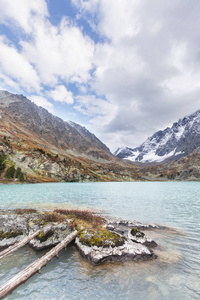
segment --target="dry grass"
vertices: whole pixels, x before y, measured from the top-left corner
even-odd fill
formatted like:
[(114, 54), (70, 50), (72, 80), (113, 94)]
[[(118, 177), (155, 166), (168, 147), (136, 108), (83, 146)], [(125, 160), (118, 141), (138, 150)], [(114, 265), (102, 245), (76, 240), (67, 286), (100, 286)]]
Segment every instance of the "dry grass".
[(21, 215), (24, 214), (28, 214), (37, 213), (37, 210), (35, 209), (16, 209), (15, 211), (16, 213)]
[(97, 215), (94, 215), (94, 213), (86, 210), (69, 210), (57, 209), (53, 211), (59, 214), (64, 215), (65, 215), (69, 217), (77, 220), (77, 219), (85, 221), (92, 224), (94, 226), (102, 225), (105, 221), (103, 218)]
[(66, 216), (61, 215), (57, 213), (53, 213), (55, 212), (51, 213), (46, 213), (41, 216), (40, 223), (46, 224), (47, 223), (51, 222), (55, 222), (59, 223), (66, 222), (66, 218), (67, 220)]

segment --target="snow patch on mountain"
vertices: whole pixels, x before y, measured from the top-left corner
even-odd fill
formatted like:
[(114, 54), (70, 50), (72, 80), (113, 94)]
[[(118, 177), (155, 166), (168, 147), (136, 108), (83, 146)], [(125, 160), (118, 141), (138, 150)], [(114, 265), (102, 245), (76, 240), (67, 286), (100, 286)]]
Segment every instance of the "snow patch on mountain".
[(165, 130), (157, 132), (150, 137), (143, 143), (138, 147), (133, 149), (128, 147), (118, 148), (114, 154), (115, 156), (133, 161), (146, 162), (161, 162), (167, 159), (175, 159), (188, 154), (192, 152), (196, 148), (200, 147), (200, 110), (191, 115), (182, 119), (177, 122), (173, 124), (171, 128), (167, 127)]

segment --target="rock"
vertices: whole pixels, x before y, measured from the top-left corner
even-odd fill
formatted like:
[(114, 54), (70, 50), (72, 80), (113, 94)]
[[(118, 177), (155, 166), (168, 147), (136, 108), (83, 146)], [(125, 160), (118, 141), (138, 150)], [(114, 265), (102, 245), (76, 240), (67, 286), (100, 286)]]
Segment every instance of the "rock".
[(120, 228), (114, 228), (113, 231), (121, 235), (125, 234), (124, 233), (124, 230)]
[(94, 265), (97, 265), (105, 262), (118, 261), (134, 260), (135, 261), (142, 260), (146, 260), (153, 259), (157, 257), (154, 253), (145, 246), (140, 244), (135, 243), (130, 240), (125, 241), (124, 245), (117, 247), (108, 247), (104, 248), (95, 246), (91, 247), (84, 245), (80, 242), (79, 238), (77, 236), (75, 243), (77, 248), (84, 257)]
[(23, 239), (26, 236), (40, 229), (42, 229), (38, 236), (30, 241), (29, 245), (36, 250), (40, 250), (55, 245), (64, 239), (67, 235), (71, 233), (72, 231), (70, 224), (70, 220), (66, 220), (69, 222), (58, 223), (54, 222), (50, 222), (45, 226), (42, 225), (41, 220), (45, 213), (34, 213), (28, 214), (30, 213), (17, 214), (16, 211), (10, 210), (0, 210), (0, 251), (7, 247), (16, 243)]
[(129, 231), (128, 236), (128, 238), (132, 240), (133, 242), (138, 243), (139, 243), (148, 247), (152, 248), (157, 246), (157, 243), (154, 241), (146, 237), (146, 235), (142, 232), (135, 228), (133, 228)]
[(6, 232), (17, 231), (21, 231), (25, 234), (26, 233), (28, 233), (28, 226), (27, 219), (27, 215), (21, 216), (12, 211), (0, 211), (0, 231)]
[[(83, 230), (76, 239), (76, 245), (81, 254), (94, 265), (100, 264), (106, 262), (132, 260), (146, 260), (153, 259), (157, 257), (148, 247), (155, 247), (157, 244), (153, 241), (147, 238), (145, 234), (134, 227), (130, 230), (130, 225), (134, 224), (138, 224), (138, 222), (120, 221), (121, 222), (115, 221), (115, 223), (108, 223), (104, 225), (105, 228), (96, 229), (92, 228)], [(9, 246), (19, 241), (28, 235), (40, 229), (38, 236), (31, 240), (29, 244), (33, 249), (38, 250), (54, 246), (63, 240), (68, 235), (73, 231), (71, 224), (74, 220), (65, 219), (57, 213), (37, 212), (32, 209), (19, 209), (15, 211), (11, 210), (0, 210), (0, 251)]]
[[(112, 220), (107, 220), (107, 227), (109, 226), (113, 226), (115, 228), (121, 226), (119, 227), (125, 228), (132, 227), (139, 229), (165, 229), (165, 227), (156, 225), (157, 224), (143, 224), (137, 221), (132, 221), (122, 220), (118, 221), (120, 220), (110, 219)], [(108, 229), (110, 230), (109, 227)]]
[(0, 251), (4, 250), (3, 249), (8, 247), (22, 240), (24, 237), (23, 235), (20, 235), (16, 237), (7, 238), (9, 239), (3, 238), (5, 239), (0, 240)]
[(157, 243), (153, 240), (149, 239), (147, 239), (143, 244), (148, 247), (153, 248), (157, 247)]
[(7, 211), (1, 210), (0, 213), (0, 251), (18, 242), (23, 239), (24, 236), (28, 234), (28, 227), (26, 215), (25, 217), (23, 217), (17, 214), (12, 211)]
[(43, 228), (38, 236), (30, 241), (29, 244), (33, 249), (37, 250), (41, 250), (48, 247), (54, 246), (60, 242), (68, 235), (72, 232), (72, 230), (70, 224), (66, 223), (54, 224), (50, 223), (52, 224), (49, 224)]
[[(156, 258), (156, 256), (151, 250), (147, 248), (144, 244), (147, 240), (144, 233), (140, 232), (135, 228), (135, 237), (129, 232), (127, 235), (127, 239), (124, 235), (125, 230), (124, 230), (119, 227), (115, 228), (113, 225), (112, 227), (106, 226), (107, 229), (112, 228), (110, 233), (106, 230), (91, 232), (83, 231), (80, 236), (76, 238), (75, 244), (82, 255), (94, 265), (100, 264), (104, 262), (114, 261), (137, 260), (146, 260)], [(142, 239), (140, 244), (139, 240), (136, 242), (131, 239), (133, 238)], [(137, 238), (136, 236), (137, 232)]]
[(106, 229), (112, 231), (116, 228), (114, 226), (109, 224), (109, 225), (106, 226)]

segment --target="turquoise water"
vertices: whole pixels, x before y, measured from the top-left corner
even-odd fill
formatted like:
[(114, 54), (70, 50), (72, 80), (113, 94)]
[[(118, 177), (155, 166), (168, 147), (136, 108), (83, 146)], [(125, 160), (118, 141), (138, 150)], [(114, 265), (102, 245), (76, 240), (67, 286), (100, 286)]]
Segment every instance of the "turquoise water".
[[(67, 250), (60, 253), (59, 260), (54, 259), (42, 270), (42, 274), (37, 274), (12, 293), (7, 299), (133, 299), (176, 299), (200, 299), (200, 185), (196, 182), (136, 182), (132, 183), (59, 183), (26, 185), (0, 185), (0, 208), (35, 207), (35, 208), (74, 207), (96, 210), (102, 213), (124, 219), (136, 220), (146, 223), (155, 223), (172, 227), (176, 229), (150, 233), (160, 246), (156, 250), (159, 259), (153, 261), (137, 263), (133, 262), (117, 263), (93, 267), (79, 255), (74, 246), (70, 245)], [(0, 262), (0, 285), (4, 283), (14, 275), (33, 261), (44, 254), (44, 252), (35, 252), (27, 246), (11, 255)]]

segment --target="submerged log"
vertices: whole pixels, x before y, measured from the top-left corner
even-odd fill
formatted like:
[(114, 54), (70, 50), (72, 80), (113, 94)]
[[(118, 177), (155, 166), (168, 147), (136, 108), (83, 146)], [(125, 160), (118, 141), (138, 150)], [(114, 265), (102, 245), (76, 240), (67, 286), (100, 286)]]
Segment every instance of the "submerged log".
[(29, 235), (26, 237), (21, 241), (12, 245), (6, 249), (1, 252), (0, 253), (0, 260), (2, 259), (11, 253), (17, 250), (25, 245), (36, 236), (39, 234), (40, 230), (39, 230), (35, 232), (34, 233)]
[(64, 248), (73, 240), (76, 238), (78, 232), (76, 230), (70, 234), (62, 241), (42, 257), (34, 262), (19, 273), (6, 283), (0, 287), (0, 299), (2, 299), (27, 280), (36, 273), (40, 271), (40, 269), (48, 263), (53, 257), (58, 256), (58, 253)]

